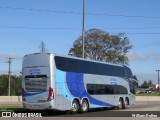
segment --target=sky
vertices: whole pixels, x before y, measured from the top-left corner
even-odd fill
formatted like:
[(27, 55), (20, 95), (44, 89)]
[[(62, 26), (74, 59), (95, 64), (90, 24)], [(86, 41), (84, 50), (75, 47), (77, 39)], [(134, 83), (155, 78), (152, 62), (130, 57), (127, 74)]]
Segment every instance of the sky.
[[(13, 74), (19, 75), (22, 65), (22, 59), (24, 55), (32, 53), (39, 52), (39, 45), (42, 40), (46, 45), (48, 52), (59, 53), (67, 56), (69, 49), (73, 46), (73, 42), (82, 34), (82, 6), (83, 0), (0, 0), (0, 74), (7, 74), (8, 70), (7, 57), (17, 58), (12, 60), (11, 69)], [(133, 47), (127, 55), (129, 58), (129, 66), (132, 70), (133, 74), (137, 76), (141, 85), (144, 80), (152, 80), (156, 84), (158, 80), (156, 70), (160, 69), (160, 52), (159, 48), (160, 44), (160, 0), (92, 0), (86, 0), (85, 30), (88, 30), (92, 28), (97, 28), (105, 31), (111, 34), (117, 34), (121, 32), (126, 33), (126, 37), (128, 37)]]

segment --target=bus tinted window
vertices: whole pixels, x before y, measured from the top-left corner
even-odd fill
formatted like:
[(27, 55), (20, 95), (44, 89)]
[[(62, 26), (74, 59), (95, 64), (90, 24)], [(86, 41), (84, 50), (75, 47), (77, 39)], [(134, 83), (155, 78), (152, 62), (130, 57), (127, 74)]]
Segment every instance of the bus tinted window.
[(127, 67), (125, 65), (124, 69), (125, 68), (127, 75), (128, 78), (132, 78), (133, 76), (131, 70)]
[(107, 64), (99, 63), (88, 61), (80, 60), (76, 59), (68, 58), (57, 56), (55, 56), (55, 61), (57, 69), (64, 71), (71, 72), (87, 73), (90, 74), (104, 75), (113, 76), (122, 77), (126, 77), (126, 75), (125, 71), (123, 67), (111, 65)]
[(25, 78), (43, 78), (48, 76), (46, 75), (29, 75), (25, 76)]
[(128, 94), (128, 91), (126, 87), (119, 85), (111, 85), (97, 84), (87, 84), (87, 92), (92, 95), (97, 95), (112, 94)]

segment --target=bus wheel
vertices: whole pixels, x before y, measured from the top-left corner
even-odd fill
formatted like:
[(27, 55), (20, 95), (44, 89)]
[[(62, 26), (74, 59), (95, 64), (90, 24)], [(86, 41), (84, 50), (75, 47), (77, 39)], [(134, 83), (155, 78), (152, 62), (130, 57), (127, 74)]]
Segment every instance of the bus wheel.
[(79, 105), (77, 101), (75, 100), (73, 100), (72, 104), (72, 108), (71, 109), (72, 113), (77, 113), (79, 109)]
[(87, 112), (89, 108), (89, 104), (88, 104), (87, 100), (83, 100), (81, 106), (81, 112)]
[(123, 108), (124, 109), (128, 108), (129, 102), (130, 101), (126, 98), (124, 103)]
[(121, 98), (120, 97), (118, 104), (118, 108), (119, 110), (122, 109), (123, 105), (123, 102)]

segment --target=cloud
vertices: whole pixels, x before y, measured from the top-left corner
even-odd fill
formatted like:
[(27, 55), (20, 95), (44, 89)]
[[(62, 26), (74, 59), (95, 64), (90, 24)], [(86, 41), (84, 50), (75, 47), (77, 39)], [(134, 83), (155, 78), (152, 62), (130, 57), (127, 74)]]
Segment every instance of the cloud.
[(159, 61), (160, 59), (160, 53), (153, 51), (147, 53), (146, 54), (142, 53), (131, 52), (127, 54), (128, 57), (130, 61), (146, 61), (152, 59), (150, 60), (154, 60)]
[(8, 58), (13, 58), (13, 60), (16, 59), (20, 59), (24, 58), (16, 53), (12, 52), (13, 53), (5, 54), (0, 54), (0, 62), (4, 62), (4, 63), (8, 61)]
[[(21, 75), (21, 70), (13, 70), (11, 73), (11, 75), (17, 75), (17, 76)], [(0, 70), (0, 75), (3, 74), (8, 75), (8, 70)]]
[(127, 54), (128, 57), (130, 61), (145, 61), (149, 59), (148, 55), (147, 55), (140, 53), (131, 52)]
[(0, 70), (0, 74), (8, 74), (8, 71), (6, 70)]
[(3, 60), (10, 57), (13, 58), (19, 58), (20, 57), (17, 53), (11, 52), (13, 53), (5, 54), (0, 54), (0, 59)]
[(13, 72), (12, 70), (12, 75), (21, 75), (21, 72), (23, 71), (19, 70), (14, 70)]
[(33, 45), (36, 44), (38, 45), (38, 43), (39, 45), (41, 41), (39, 40), (37, 40), (33, 38), (30, 39), (26, 41), (28, 42), (28, 43)]
[(6, 56), (2, 55), (0, 55), (0, 59), (1, 61), (5, 60)]
[(153, 52), (153, 51), (149, 53), (149, 56), (153, 58), (151, 59), (158, 60), (159, 62), (160, 58), (160, 53), (156, 52)]

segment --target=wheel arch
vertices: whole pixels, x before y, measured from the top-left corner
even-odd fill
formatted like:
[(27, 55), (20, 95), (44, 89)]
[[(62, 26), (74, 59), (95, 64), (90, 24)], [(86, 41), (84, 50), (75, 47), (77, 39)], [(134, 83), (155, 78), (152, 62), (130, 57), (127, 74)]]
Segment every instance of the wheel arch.
[(76, 97), (72, 99), (71, 104), (72, 106), (73, 101), (76, 100), (80, 106), (81, 100), (77, 97)]
[(88, 102), (89, 107), (90, 109), (90, 102), (88, 98), (87, 97), (83, 97), (80, 102), (81, 105), (84, 99), (85, 100)]
[(128, 101), (128, 105), (130, 105), (130, 102), (129, 97), (125, 97), (125, 101), (126, 99)]
[(119, 97), (118, 102), (120, 99), (123, 103), (124, 102), (124, 98), (123, 97)]

